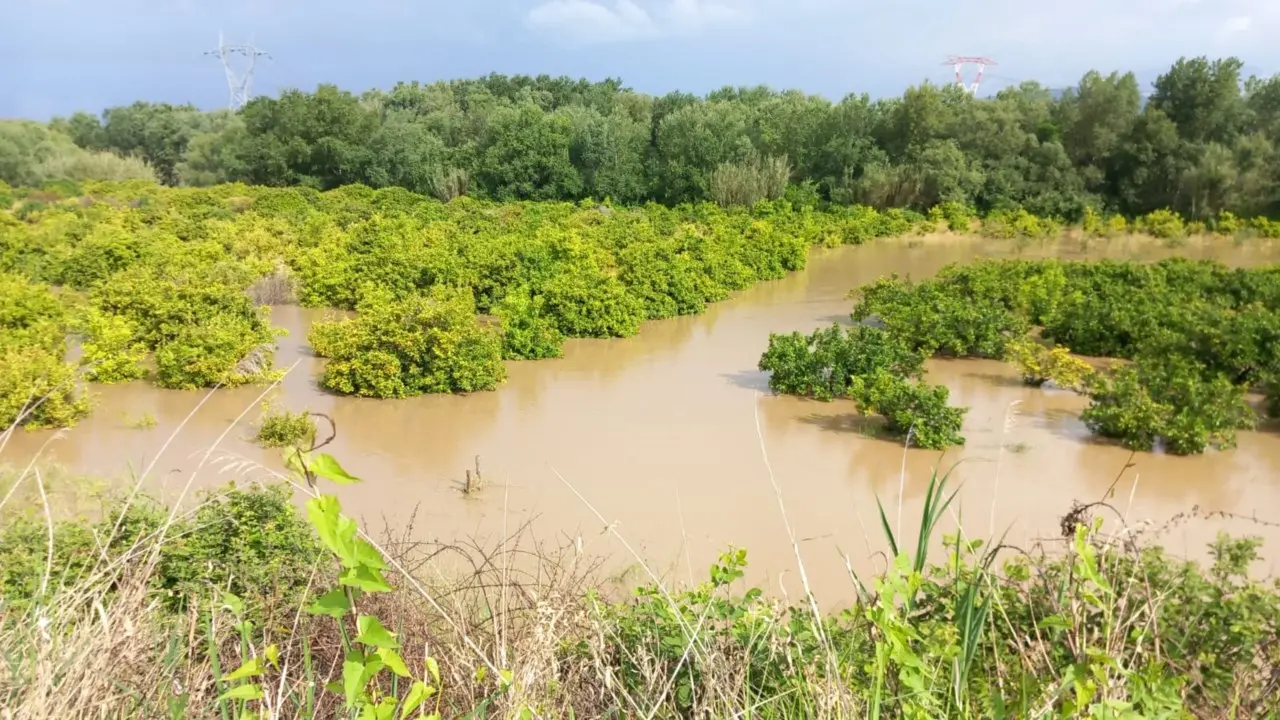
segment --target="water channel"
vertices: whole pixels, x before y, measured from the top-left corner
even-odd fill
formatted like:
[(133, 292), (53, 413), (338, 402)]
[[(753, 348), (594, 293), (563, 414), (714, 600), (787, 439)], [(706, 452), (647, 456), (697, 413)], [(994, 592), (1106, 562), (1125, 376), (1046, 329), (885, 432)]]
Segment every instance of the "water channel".
[[(756, 364), (771, 332), (807, 331), (849, 317), (848, 290), (892, 272), (921, 278), (948, 263), (983, 256), (1138, 257), (1212, 257), (1235, 266), (1280, 262), (1280, 247), (1270, 243), (1197, 242), (1175, 249), (1136, 239), (1097, 244), (1087, 253), (1075, 241), (1016, 248), (1012, 243), (945, 237), (885, 240), (858, 247), (813, 250), (807, 270), (744, 292), (701, 315), (647, 323), (636, 338), (568, 341), (564, 359), (510, 364), (510, 381), (497, 392), (388, 401), (337, 397), (317, 389), (322, 363), (306, 349), (306, 330), (322, 311), (276, 307), (272, 320), (291, 331), (281, 342), (277, 363), (294, 368), (273, 395), (285, 407), (323, 412), (337, 421), (338, 437), (327, 449), (366, 482), (339, 492), (345, 507), (372, 526), (404, 526), (412, 515), (414, 536), (427, 540), (474, 536), (492, 539), (530, 519), (536, 537), (580, 542), (584, 552), (632, 559), (589, 507), (588, 501), (655, 571), (682, 579), (704, 579), (708, 564), (730, 545), (748, 548), (752, 581), (796, 599), (802, 589), (771, 473), (778, 486), (814, 591), (829, 603), (853, 594), (845, 559), (859, 573), (884, 565), (876, 497), (883, 499), (893, 523), (911, 537), (932, 467), (950, 468), (963, 489), (942, 529), (953, 532), (958, 520), (973, 538), (1008, 532), (1007, 542), (1026, 547), (1060, 535), (1059, 519), (1073, 504), (1106, 498), (1135, 527), (1163, 528), (1159, 538), (1171, 553), (1199, 558), (1218, 530), (1261, 535), (1273, 549), (1280, 541), (1280, 528), (1226, 516), (1167, 523), (1193, 508), (1280, 521), (1280, 433), (1271, 427), (1240, 434), (1238, 449), (1187, 458), (1131, 452), (1093, 439), (1077, 417), (1087, 401), (1068, 392), (1024, 388), (1010, 368), (997, 361), (930, 361), (929, 379), (949, 386), (953, 403), (970, 407), (963, 430), (968, 445), (945, 454), (910, 449), (871, 436), (850, 405), (771, 396)], [(97, 476), (121, 476), (153, 465), (144, 483), (150, 491), (173, 500), (190, 481), (199, 489), (269, 475), (253, 463), (279, 469), (279, 453), (249, 443), (262, 388), (183, 393), (132, 383), (94, 388), (100, 396), (92, 416), (68, 432), (18, 432), (0, 457), (9, 466), (24, 464), (43, 448), (41, 461)], [(478, 455), (487, 487), (467, 498), (457, 488)], [(127, 419), (149, 413), (158, 421), (152, 429), (133, 429)], [(1272, 575), (1280, 566), (1273, 551), (1256, 571)]]

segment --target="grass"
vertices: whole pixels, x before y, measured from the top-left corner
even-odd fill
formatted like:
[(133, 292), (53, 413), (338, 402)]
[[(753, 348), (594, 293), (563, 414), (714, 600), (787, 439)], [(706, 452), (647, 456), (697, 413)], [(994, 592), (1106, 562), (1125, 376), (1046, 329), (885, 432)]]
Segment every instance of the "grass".
[(152, 413), (144, 413), (140, 416), (135, 418), (125, 413), (123, 417), (126, 426), (132, 429), (150, 429), (156, 427), (157, 423), (156, 419)]
[[(1248, 579), (1247, 569), (1259, 550), (1253, 539), (1219, 539), (1212, 568), (1201, 568), (1164, 555), (1154, 544), (1158, 534), (1124, 526), (1124, 513), (1104, 502), (1073, 507), (1064, 518), (1062, 542), (1022, 549), (965, 534), (956, 492), (946, 472), (932, 476), (914, 536), (902, 533), (901, 506), (879, 508), (887, 567), (873, 578), (849, 573), (859, 598), (836, 612), (823, 612), (808, 587), (803, 555), (761, 435), (761, 458), (805, 586), (805, 596), (789, 603), (743, 585), (747, 551), (730, 548), (698, 584), (679, 585), (662, 578), (567, 477), (561, 482), (623, 544), (644, 578), (625, 600), (602, 581), (602, 566), (571, 541), (548, 545), (520, 526), (494, 542), (415, 543), (412, 523), (375, 538), (353, 524), (309, 527), (286, 495), (306, 496), (311, 524), (329, 477), (354, 480), (313, 452), (302, 474), (278, 472), (225, 457), (223, 465), (263, 477), (266, 484), (226, 489), (174, 510), (146, 502), (139, 489), (150, 467), (96, 524), (57, 521), (43, 510), (0, 528), (0, 654), (0, 706), (14, 719), (62, 717), (194, 717), (349, 718), (342, 687), (374, 653), (366, 617), (380, 620), (413, 681), (385, 670), (361, 689), (397, 717), (419, 682), (432, 690), (412, 716), (546, 718), (1184, 717), (1261, 718), (1280, 712), (1280, 588)], [(369, 544), (357, 562), (381, 564), (390, 591), (340, 592), (353, 606), (335, 617), (306, 612), (352, 567), (321, 550), (358, 542)], [(34, 486), (37, 509), (50, 507), (43, 476), (33, 466), (16, 474), (12, 497)], [(187, 482), (218, 461), (216, 443)], [(940, 527), (950, 517), (960, 529), (944, 538)], [(332, 532), (342, 526), (351, 538), (333, 545)]]

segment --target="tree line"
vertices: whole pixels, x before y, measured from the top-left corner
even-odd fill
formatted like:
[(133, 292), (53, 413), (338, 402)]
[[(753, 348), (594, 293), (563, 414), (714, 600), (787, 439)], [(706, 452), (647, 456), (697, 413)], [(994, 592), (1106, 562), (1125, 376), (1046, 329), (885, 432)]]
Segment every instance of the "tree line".
[[(1058, 94), (1032, 81), (1005, 89), (989, 100), (970, 97), (955, 87), (923, 83), (890, 100), (852, 94), (837, 102), (795, 90), (726, 87), (702, 97), (676, 91), (659, 97), (634, 92), (619, 81), (498, 75), (430, 84), (410, 82), (357, 94), (329, 85), (254, 99), (239, 111), (202, 112), (192, 106), (142, 102), (53, 120), (43, 131), (72, 141), (81, 149), (142, 159), (163, 184), (204, 186), (227, 181), (329, 189), (356, 182), (376, 188), (397, 186), (447, 199), (464, 194), (495, 200), (568, 200), (612, 198), (617, 203), (717, 201), (742, 205), (787, 194), (805, 202), (924, 209), (950, 201), (986, 211), (1023, 208), (1035, 214), (1079, 221), (1086, 207), (1133, 216), (1168, 207), (1191, 219), (1207, 219), (1225, 210), (1244, 216), (1275, 215), (1280, 206), (1280, 76), (1242, 78), (1240, 59), (1181, 58), (1156, 80), (1147, 102), (1133, 73), (1086, 73), (1076, 87)], [(22, 185), (22, 150), (4, 139), (11, 129), (0, 129), (0, 180)]]

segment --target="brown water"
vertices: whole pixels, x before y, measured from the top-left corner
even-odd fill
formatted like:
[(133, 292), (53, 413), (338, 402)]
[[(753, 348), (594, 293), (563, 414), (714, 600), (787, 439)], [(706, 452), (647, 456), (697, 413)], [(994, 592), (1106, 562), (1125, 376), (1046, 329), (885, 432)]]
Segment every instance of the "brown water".
[[(949, 387), (953, 403), (971, 407), (965, 421), (966, 446), (941, 455), (866, 436), (851, 405), (769, 396), (765, 375), (754, 369), (771, 331), (807, 330), (848, 318), (848, 290), (891, 272), (921, 277), (952, 261), (1016, 252), (1011, 245), (959, 238), (931, 238), (813, 251), (807, 271), (751, 289), (699, 316), (648, 323), (634, 339), (569, 341), (563, 360), (511, 363), (509, 382), (495, 393), (389, 400), (341, 398), (322, 393), (315, 384), (323, 363), (305, 351), (306, 330), (319, 311), (277, 307), (274, 321), (290, 330), (277, 358), (283, 367), (299, 361), (276, 394), (283, 405), (332, 415), (340, 432), (329, 450), (366, 483), (340, 491), (345, 506), (372, 525), (402, 525), (416, 511), (413, 533), (424, 541), (474, 535), (495, 538), (532, 517), (534, 534), (550, 539), (580, 538), (584, 551), (631, 558), (572, 489), (592, 504), (658, 573), (703, 579), (709, 562), (730, 545), (749, 548), (753, 580), (796, 597), (801, 590), (793, 553), (761, 447), (766, 451), (813, 588), (828, 603), (852, 595), (843, 553), (859, 573), (884, 564), (875, 497), (880, 496), (896, 526), (901, 488), (901, 530), (911, 535), (932, 467), (962, 461), (952, 476), (965, 484), (944, 530), (953, 531), (959, 518), (970, 537), (1009, 532), (1008, 541), (1024, 546), (1059, 535), (1058, 522), (1074, 501), (1098, 501), (1114, 486), (1113, 504), (1133, 522), (1160, 525), (1194, 506), (1280, 521), (1280, 434), (1270, 431), (1241, 433), (1237, 450), (1184, 458), (1160, 455), (1131, 453), (1093, 440), (1077, 417), (1086, 401), (1070, 393), (1023, 388), (1010, 368), (996, 361), (933, 361), (928, 377)], [(153, 465), (146, 486), (172, 500), (193, 476), (196, 488), (268, 473), (245, 465), (228, 468), (228, 457), (279, 467), (278, 453), (249, 444), (260, 387), (213, 393), (160, 454), (175, 429), (207, 395), (134, 384), (99, 387), (100, 401), (91, 418), (47, 445), (43, 457), (77, 471), (106, 476)], [(1175, 251), (1137, 240), (1113, 243), (1089, 257), (1213, 257), (1236, 266), (1280, 262), (1280, 246), (1195, 243)], [(1280, 542), (1278, 526), (1218, 518), (1178, 523), (1160, 536), (1169, 551), (1203, 559), (1203, 547), (1220, 529), (1261, 535), (1273, 546)], [(1, 459), (12, 465), (26, 462), (53, 436), (49, 432), (16, 434)], [(464, 498), (457, 485), (479, 454), (487, 488)], [(1028, 247), (1024, 254), (1082, 257), (1077, 244)], [(153, 414), (159, 425), (147, 431), (128, 428), (124, 415)], [(200, 463), (215, 442), (217, 462)], [(1275, 560), (1255, 569), (1274, 573)]]

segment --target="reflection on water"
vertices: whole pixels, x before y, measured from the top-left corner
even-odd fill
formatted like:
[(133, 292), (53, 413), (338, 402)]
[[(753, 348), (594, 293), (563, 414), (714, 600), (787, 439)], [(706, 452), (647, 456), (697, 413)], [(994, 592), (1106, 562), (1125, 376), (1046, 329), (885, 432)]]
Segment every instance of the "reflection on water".
[[(955, 237), (814, 251), (807, 271), (754, 288), (697, 316), (648, 323), (634, 339), (569, 341), (563, 360), (511, 363), (509, 381), (498, 392), (391, 400), (340, 398), (319, 391), (315, 381), (323, 364), (306, 350), (306, 330), (319, 311), (277, 307), (274, 320), (291, 331), (281, 342), (279, 364), (298, 363), (277, 392), (283, 405), (328, 414), (337, 424), (338, 438), (327, 448), (366, 483), (340, 491), (345, 506), (372, 524), (404, 522), (416, 509), (415, 532), (424, 539), (447, 539), (465, 534), (494, 536), (534, 516), (534, 531), (547, 537), (581, 536), (587, 551), (617, 553), (620, 548), (559, 477), (574, 487), (661, 571), (700, 574), (729, 544), (749, 548), (756, 581), (799, 594), (793, 555), (761, 450), (766, 451), (815, 590), (828, 603), (852, 593), (842, 553), (859, 572), (880, 565), (881, 537), (875, 497), (885, 498), (892, 524), (898, 524), (897, 497), (902, 495), (901, 530), (909, 535), (932, 469), (955, 467), (952, 478), (963, 483), (955, 518), (973, 537), (1008, 531), (1008, 541), (1024, 546), (1058, 533), (1058, 519), (1075, 500), (1096, 501), (1113, 489), (1112, 503), (1132, 520), (1159, 523), (1193, 506), (1280, 519), (1280, 437), (1272, 432), (1242, 433), (1238, 450), (1187, 458), (1131, 453), (1092, 439), (1077, 417), (1086, 401), (1070, 393), (1023, 388), (1010, 368), (993, 361), (930, 361), (929, 378), (949, 386), (955, 403), (971, 407), (963, 428), (969, 444), (942, 454), (903, 448), (875, 437), (875, 422), (857, 416), (851, 404), (769, 396), (766, 377), (754, 368), (771, 332), (807, 331), (848, 317), (848, 290), (892, 272), (921, 277), (952, 261), (1014, 253), (1012, 246)], [(90, 419), (50, 444), (45, 457), (74, 469), (106, 476), (156, 465), (146, 480), (153, 491), (174, 498), (214, 442), (243, 411), (253, 421), (261, 388), (238, 388), (213, 394), (171, 391), (136, 383), (99, 387), (99, 405)], [(1222, 528), (1280, 541), (1276, 528), (1221, 521), (1182, 524), (1163, 537), (1172, 552), (1194, 555)], [(1240, 246), (1226, 242), (1180, 247), (1179, 254), (1250, 266), (1280, 260), (1280, 249), (1270, 242)], [(219, 445), (218, 452), (278, 468), (277, 454), (246, 442), (252, 429), (236, 426)], [(1174, 250), (1122, 241), (1094, 246), (1089, 256), (1161, 258)], [(51, 435), (33, 431), (16, 435), (4, 454), (8, 464), (25, 463)], [(462, 498), (455, 486), (479, 454), (489, 486), (479, 497)], [(216, 462), (194, 473), (196, 486), (216, 486), (234, 477)], [(1083, 257), (1077, 244), (1026, 247), (1026, 256)], [(159, 424), (152, 430), (130, 430), (123, 418), (150, 412)], [(203, 399), (204, 403), (160, 455), (172, 433)]]

